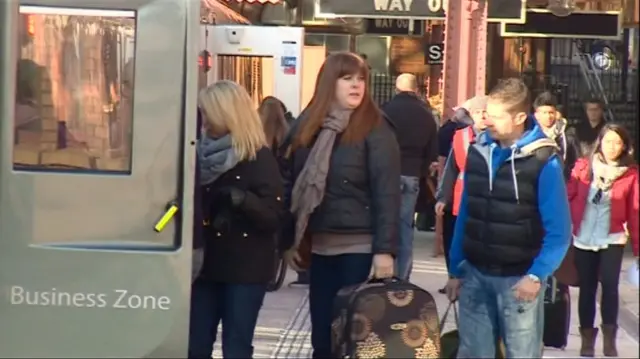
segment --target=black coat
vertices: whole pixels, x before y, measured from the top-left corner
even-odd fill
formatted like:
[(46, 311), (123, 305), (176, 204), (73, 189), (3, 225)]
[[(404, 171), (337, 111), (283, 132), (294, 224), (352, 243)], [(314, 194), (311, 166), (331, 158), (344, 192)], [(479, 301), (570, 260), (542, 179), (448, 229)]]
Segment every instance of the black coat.
[[(218, 282), (251, 284), (266, 283), (272, 278), (275, 256), (276, 234), (281, 225), (283, 209), (283, 183), (276, 159), (269, 148), (265, 147), (258, 151), (256, 160), (241, 162), (224, 174), (211, 184), (203, 187), (203, 207), (206, 213), (204, 217), (208, 224), (204, 228), (205, 259), (201, 276), (205, 279)], [(245, 192), (245, 198), (241, 205), (235, 209), (219, 198), (219, 194), (231, 186)]]
[[(400, 152), (393, 130), (388, 122), (384, 122), (376, 128), (360, 143), (352, 145), (341, 145), (338, 137), (331, 156), (324, 198), (309, 220), (308, 231), (314, 233), (373, 234), (372, 249), (374, 253), (386, 253), (395, 255), (396, 251), (400, 202)], [(288, 156), (285, 173), (286, 203), (290, 207), (290, 197), (293, 186), (307, 159), (311, 148), (298, 148)], [(284, 145), (286, 149), (306, 118), (297, 119)], [(283, 233), (284, 248), (291, 246), (293, 239), (293, 229), (289, 226), (290, 230)]]
[(438, 145), (437, 141), (438, 129), (437, 123), (429, 106), (414, 93), (402, 92), (394, 96), (392, 100), (385, 104), (382, 109), (392, 122), (399, 145), (401, 154), (401, 172), (403, 176), (421, 177), (427, 175), (430, 163), (437, 161), (438, 151)]

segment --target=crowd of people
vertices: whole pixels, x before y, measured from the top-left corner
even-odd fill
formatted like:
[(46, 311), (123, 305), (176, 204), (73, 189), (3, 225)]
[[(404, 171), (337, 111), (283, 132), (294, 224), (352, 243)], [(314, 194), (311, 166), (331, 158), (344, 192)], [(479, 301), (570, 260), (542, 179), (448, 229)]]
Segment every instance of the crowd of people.
[(423, 180), (438, 172), (435, 212), (438, 216), (450, 278), (442, 292), (460, 306), (460, 344), (458, 357), (495, 357), (495, 342), (502, 339), (508, 357), (539, 357), (542, 343), (543, 301), (546, 280), (565, 266), (574, 270), (580, 291), (579, 307), (583, 356), (594, 356), (596, 287), (602, 281), (602, 328), (605, 356), (616, 356), (618, 284), (624, 246), (630, 237), (638, 256), (638, 176), (630, 137), (624, 127), (604, 122), (601, 102), (589, 101), (586, 105), (588, 120), (571, 129), (559, 113), (554, 95), (543, 93), (531, 104), (529, 90), (520, 79), (504, 79), (488, 95), (475, 97), (457, 107), (452, 118), (439, 128), (429, 105), (418, 94), (415, 75), (404, 74), (397, 78), (395, 98), (380, 108), (373, 101), (368, 87), (369, 67), (357, 54), (342, 52), (329, 55), (318, 74), (315, 91), (310, 103), (297, 119), (293, 119), (282, 102), (272, 96), (264, 99), (259, 109), (254, 109), (246, 89), (231, 81), (219, 81), (202, 90), (198, 98), (198, 122), (202, 130), (197, 146), (194, 236), (194, 261), (188, 358), (210, 358), (219, 322), (223, 322), (222, 345), (223, 357), (251, 357), (254, 330), (278, 253), (300, 274), (297, 282), (309, 285), (313, 358), (331, 358), (331, 314), (333, 302), (340, 288), (365, 282), (369, 277), (411, 279), (415, 205)]

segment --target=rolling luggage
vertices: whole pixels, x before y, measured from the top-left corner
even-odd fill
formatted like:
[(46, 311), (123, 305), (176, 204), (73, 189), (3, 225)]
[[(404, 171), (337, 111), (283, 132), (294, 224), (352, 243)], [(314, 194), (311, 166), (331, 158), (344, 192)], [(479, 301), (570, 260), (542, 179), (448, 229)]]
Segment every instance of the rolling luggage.
[(338, 294), (334, 303), (332, 327), (332, 358), (440, 358), (440, 330), (436, 302), (430, 293), (417, 286), (398, 278), (384, 280), (371, 280), (362, 284), (342, 289)]
[(554, 276), (547, 280), (547, 284), (545, 293), (544, 304), (544, 325), (543, 340), (544, 346), (564, 349), (567, 345), (570, 326), (571, 306), (569, 287), (565, 284), (560, 283)]

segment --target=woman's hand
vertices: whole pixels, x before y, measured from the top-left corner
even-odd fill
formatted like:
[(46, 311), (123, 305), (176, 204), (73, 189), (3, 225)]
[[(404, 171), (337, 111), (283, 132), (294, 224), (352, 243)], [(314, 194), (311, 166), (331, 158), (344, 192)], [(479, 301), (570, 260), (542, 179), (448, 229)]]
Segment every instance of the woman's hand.
[(378, 279), (391, 278), (394, 274), (394, 261), (393, 257), (389, 254), (375, 254), (373, 258), (374, 277)]
[(293, 247), (284, 252), (283, 256), (288, 266), (294, 270), (295, 271), (300, 272), (305, 270), (301, 269), (299, 264), (302, 260), (297, 248)]

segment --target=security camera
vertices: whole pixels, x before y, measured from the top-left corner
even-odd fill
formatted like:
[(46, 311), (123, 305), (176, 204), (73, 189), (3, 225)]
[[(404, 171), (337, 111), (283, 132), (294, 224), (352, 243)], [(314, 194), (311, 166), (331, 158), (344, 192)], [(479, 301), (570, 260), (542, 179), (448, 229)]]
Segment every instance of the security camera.
[(244, 34), (244, 30), (240, 28), (228, 28), (230, 29), (226, 29), (226, 34), (227, 40), (229, 44), (240, 44), (242, 38)]

